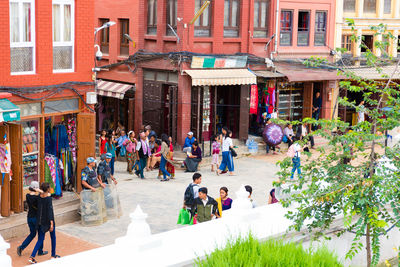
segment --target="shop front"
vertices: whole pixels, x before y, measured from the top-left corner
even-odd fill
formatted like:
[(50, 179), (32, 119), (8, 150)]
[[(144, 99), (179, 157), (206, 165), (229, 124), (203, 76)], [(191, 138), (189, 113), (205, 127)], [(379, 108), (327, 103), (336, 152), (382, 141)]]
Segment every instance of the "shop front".
[(191, 96), (191, 129), (200, 141), (209, 141), (213, 134), (221, 133), (222, 127), (227, 126), (232, 132), (232, 137), (237, 139), (246, 140), (248, 136), (249, 122), (250, 86), (257, 83), (256, 75), (247, 69), (192, 69), (184, 71), (190, 76), (192, 81)]
[(49, 99), (41, 102), (24, 102), (16, 103), (20, 113), (20, 120), (16, 121), (3, 123), (0, 127), (1, 133), (6, 132), (8, 141), (10, 145), (11, 162), (11, 177), (4, 182), (10, 185), (5, 193), (10, 202), (2, 201), (2, 216), (8, 216), (12, 212), (18, 213), (24, 210), (25, 196), (32, 181), (49, 182), (51, 189), (51, 194), (58, 198), (62, 197), (64, 191), (80, 191), (81, 187), (79, 170), (85, 166), (85, 158), (89, 155), (94, 155), (94, 142), (95, 138), (94, 131), (94, 113), (82, 112), (84, 104), (80, 98)]
[(132, 130), (134, 126), (134, 113), (135, 91), (135, 86), (132, 84), (126, 84), (114, 81), (98, 80), (97, 85), (98, 105), (96, 111), (96, 130), (98, 133), (104, 130), (116, 129), (119, 121), (126, 129)]

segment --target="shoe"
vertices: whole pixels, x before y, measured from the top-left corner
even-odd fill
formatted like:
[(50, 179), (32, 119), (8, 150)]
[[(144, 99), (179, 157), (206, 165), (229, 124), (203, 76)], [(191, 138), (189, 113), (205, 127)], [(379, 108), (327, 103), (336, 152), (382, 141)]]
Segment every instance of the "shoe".
[(53, 258), (61, 258), (61, 256), (57, 255), (53, 256), (51, 257)]
[(29, 258), (28, 262), (32, 264), (36, 264), (38, 262), (34, 259), (36, 258), (31, 258), (33, 257)]
[(42, 253), (38, 253), (38, 256), (43, 256), (48, 254), (48, 251), (43, 251)]
[(19, 256), (21, 256), (23, 250), (20, 245), (19, 247), (18, 245), (17, 250), (18, 257)]
[(165, 179), (159, 180), (162, 182), (169, 181), (168, 177), (167, 179)]

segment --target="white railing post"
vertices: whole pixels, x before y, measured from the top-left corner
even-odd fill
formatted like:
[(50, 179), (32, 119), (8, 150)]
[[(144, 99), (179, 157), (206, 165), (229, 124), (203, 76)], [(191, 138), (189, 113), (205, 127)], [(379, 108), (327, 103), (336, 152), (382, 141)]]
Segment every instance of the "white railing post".
[(5, 241), (1, 235), (0, 236), (0, 266), (3, 267), (12, 267), (12, 263), (11, 258), (8, 254), (7, 256), (7, 249), (11, 248), (10, 247), (10, 245), (6, 242)]

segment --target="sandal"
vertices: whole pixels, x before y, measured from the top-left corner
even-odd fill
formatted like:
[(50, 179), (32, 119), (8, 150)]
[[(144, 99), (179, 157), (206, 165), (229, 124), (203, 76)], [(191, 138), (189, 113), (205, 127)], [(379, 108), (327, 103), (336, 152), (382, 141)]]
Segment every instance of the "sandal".
[(34, 264), (38, 263), (37, 262), (35, 259), (35, 258), (30, 257), (29, 259), (29, 263)]

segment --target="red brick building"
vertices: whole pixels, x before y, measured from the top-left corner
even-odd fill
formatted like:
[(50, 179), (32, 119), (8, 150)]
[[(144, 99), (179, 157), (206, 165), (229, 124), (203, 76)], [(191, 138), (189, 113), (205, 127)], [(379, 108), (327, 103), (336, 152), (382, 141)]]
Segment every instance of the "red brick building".
[[(108, 122), (120, 120), (131, 129), (139, 130), (143, 125), (151, 124), (158, 134), (165, 132), (182, 144), (187, 132), (194, 131), (197, 138), (201, 140), (209, 140), (211, 134), (218, 132), (222, 126), (228, 126), (233, 132), (233, 137), (245, 140), (248, 135), (250, 125), (258, 120), (263, 110), (267, 109), (264, 94), (270, 87), (277, 100), (271, 107), (276, 108), (279, 104), (279, 90), (276, 90), (276, 81), (288, 81), (285, 75), (291, 73), (282, 67), (282, 73), (274, 73), (264, 59), (272, 57), (279, 60), (294, 56), (301, 57), (308, 57), (317, 51), (319, 55), (328, 56), (333, 45), (334, 9), (334, 1), (321, 1), (318, 5), (303, 3), (310, 13), (310, 25), (315, 22), (315, 12), (320, 9), (325, 11), (325, 39), (322, 46), (314, 44), (313, 25), (308, 29), (310, 36), (310, 45), (301, 47), (295, 42), (287, 47), (280, 43), (280, 39), (275, 27), (277, 2), (267, 0), (213, 0), (198, 19), (190, 23), (206, 0), (141, 0), (137, 1), (127, 0), (116, 2), (108, 0), (96, 0), (95, 25), (101, 25), (109, 20), (117, 22), (117, 26), (113, 26), (98, 39), (102, 52), (109, 51), (100, 64), (107, 66), (107, 71), (100, 71), (98, 76), (102, 81), (101, 95), (113, 95), (110, 91), (113, 86), (121, 91), (130, 90), (127, 85), (134, 86), (134, 90), (120, 102), (114, 102), (115, 108), (103, 109), (103, 118), (98, 118), (98, 130), (111, 123), (104, 123), (104, 117), (108, 116)], [(136, 44), (135, 48), (129, 43), (129, 54), (133, 55), (122, 65), (116, 67), (114, 63), (123, 62), (127, 57), (119, 52), (124, 41), (123, 20), (129, 20), (129, 34)], [(260, 103), (257, 114), (250, 116), (249, 111), (251, 85), (258, 85)], [(292, 21), (298, 19), (297, 12), (301, 8), (301, 4), (292, 4), (288, 1), (280, 1), (279, 12), (289, 6), (293, 13)], [(289, 111), (280, 110), (281, 116), (290, 119), (298, 118), (291, 115), (293, 107), (289, 105)], [(308, 96), (307, 105), (312, 105), (312, 93), (303, 93), (309, 89), (303, 89), (301, 95)], [(130, 111), (128, 116), (115, 112), (121, 108)], [(298, 34), (293, 34), (291, 38), (297, 38)], [(122, 97), (118, 91), (114, 96)], [(278, 41), (275, 49), (274, 41)], [(322, 38), (320, 33), (317, 38)]]
[[(11, 102), (18, 107), (18, 117), (0, 120), (0, 143), (4, 142), (5, 133), (10, 146), (12, 178), (7, 173), (2, 185), (1, 204), (1, 215), (8, 216), (10, 211), (17, 212), (23, 211), (23, 193), (32, 180), (47, 181), (46, 173), (47, 163), (45, 157), (50, 149), (46, 134), (59, 127), (77, 126), (76, 132), (67, 137), (75, 139), (68, 143), (72, 147), (52, 154), (60, 159), (71, 156), (71, 166), (61, 185), (64, 189), (68, 184), (80, 190), (79, 175), (74, 168), (81, 169), (85, 163), (85, 158), (90, 155), (94, 155), (94, 120), (93, 105), (86, 104), (88, 92), (93, 92), (92, 70), (93, 66), (93, 34), (94, 0), (10, 0), (0, 2), (0, 31), (3, 35), (0, 42), (0, 56), (2, 60), (0, 67), (0, 97), (3, 104)], [(60, 190), (60, 186), (54, 186), (54, 189)]]

